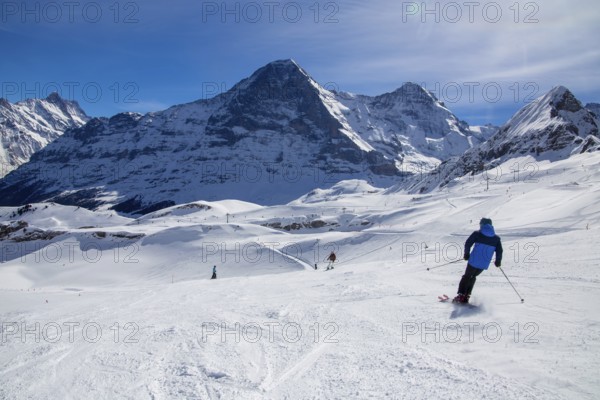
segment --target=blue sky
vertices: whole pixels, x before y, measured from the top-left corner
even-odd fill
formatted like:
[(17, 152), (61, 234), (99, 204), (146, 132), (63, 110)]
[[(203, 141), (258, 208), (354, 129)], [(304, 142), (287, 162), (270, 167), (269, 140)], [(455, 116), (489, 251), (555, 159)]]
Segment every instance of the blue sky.
[(221, 90), (226, 90), (261, 66), (273, 60), (293, 58), (323, 86), (356, 93), (374, 95), (392, 91), (408, 81), (419, 83), (436, 94), (458, 117), (472, 124), (503, 123), (519, 108), (556, 85), (566, 85), (583, 103), (600, 100), (600, 5), (597, 1), (577, 0), (452, 2), (354, 1), (262, 1), (250, 2), (182, 0), (170, 2), (152, 0), (136, 1), (2, 1), (0, 12), (0, 34), (2, 47), (0, 96), (15, 101), (30, 97), (42, 97), (57, 89), (63, 97), (77, 100), (89, 115), (109, 116), (122, 111), (148, 112), (211, 96)]

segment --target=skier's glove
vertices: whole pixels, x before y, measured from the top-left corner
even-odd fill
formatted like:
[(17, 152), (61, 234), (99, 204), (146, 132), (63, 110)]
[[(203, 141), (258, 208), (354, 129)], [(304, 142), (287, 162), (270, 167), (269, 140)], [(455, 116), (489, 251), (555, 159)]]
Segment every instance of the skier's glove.
[(470, 256), (469, 254), (464, 254), (464, 257), (463, 257), (465, 261), (468, 261)]
[(500, 267), (501, 266), (501, 262), (497, 260), (494, 262), (494, 263), (496, 267)]

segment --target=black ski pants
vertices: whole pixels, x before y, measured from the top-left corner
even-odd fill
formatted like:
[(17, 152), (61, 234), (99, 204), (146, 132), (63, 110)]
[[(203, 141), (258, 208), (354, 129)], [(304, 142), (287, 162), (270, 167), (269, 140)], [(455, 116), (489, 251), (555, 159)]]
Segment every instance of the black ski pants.
[(483, 270), (474, 267), (468, 264), (459, 284), (458, 293), (470, 296), (476, 281), (476, 278)]

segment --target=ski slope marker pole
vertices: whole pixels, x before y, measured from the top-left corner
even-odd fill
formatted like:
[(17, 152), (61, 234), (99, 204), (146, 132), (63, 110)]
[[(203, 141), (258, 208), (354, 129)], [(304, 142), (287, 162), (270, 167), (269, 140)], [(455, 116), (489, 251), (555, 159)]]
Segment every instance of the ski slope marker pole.
[(516, 289), (509, 279), (507, 275), (505, 273), (501, 267), (498, 267), (515, 292), (519, 297), (522, 303), (524, 302), (524, 298), (521, 297), (521, 296)]

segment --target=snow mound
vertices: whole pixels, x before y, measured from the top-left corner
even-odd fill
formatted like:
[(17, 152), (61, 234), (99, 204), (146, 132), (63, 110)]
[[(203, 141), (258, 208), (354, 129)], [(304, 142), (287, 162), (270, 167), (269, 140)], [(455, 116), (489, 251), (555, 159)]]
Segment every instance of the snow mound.
[(81, 207), (71, 206), (66, 206), (53, 203), (33, 203), (18, 207), (0, 207), (0, 221), (14, 221), (18, 220), (27, 222), (29, 225), (44, 229), (74, 229), (86, 227), (88, 228), (102, 226), (102, 227), (124, 225), (132, 220), (129, 218), (123, 217), (112, 211), (101, 211), (95, 212)]
[(262, 209), (263, 207), (252, 203), (236, 200), (221, 200), (223, 201), (210, 202), (204, 201), (192, 202), (165, 208), (145, 215), (135, 220), (134, 224), (148, 223), (152, 223), (156, 220), (160, 219), (162, 220), (175, 219), (179, 221), (186, 221), (195, 223), (208, 221), (211, 222), (226, 220), (228, 216)]
[(355, 195), (360, 196), (369, 193), (376, 193), (383, 190), (370, 185), (367, 181), (354, 179), (355, 180), (347, 180), (341, 181), (328, 189), (316, 189), (289, 204), (298, 204), (317, 203), (330, 201), (341, 196)]

